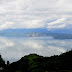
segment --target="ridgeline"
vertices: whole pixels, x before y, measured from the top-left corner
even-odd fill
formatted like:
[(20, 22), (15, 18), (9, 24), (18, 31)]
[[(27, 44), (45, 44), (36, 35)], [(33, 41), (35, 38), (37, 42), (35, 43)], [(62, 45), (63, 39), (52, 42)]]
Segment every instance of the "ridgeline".
[(40, 56), (36, 54), (33, 54), (27, 55), (21, 58), (19, 61), (15, 62), (14, 62), (10, 64), (8, 60), (6, 65), (4, 61), (1, 57), (0, 55), (0, 72), (72, 72), (72, 51), (70, 51), (65, 53), (64, 53), (58, 56), (59, 55), (55, 55), (50, 57), (46, 57)]

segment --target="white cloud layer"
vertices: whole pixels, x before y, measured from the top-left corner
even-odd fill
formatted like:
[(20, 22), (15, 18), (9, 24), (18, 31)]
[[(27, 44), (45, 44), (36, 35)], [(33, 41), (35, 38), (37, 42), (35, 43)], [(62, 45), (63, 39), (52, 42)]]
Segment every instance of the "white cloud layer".
[(0, 0), (0, 30), (11, 28), (45, 28), (49, 29), (64, 28), (70, 28), (68, 27), (72, 28), (72, 0)]
[[(58, 55), (67, 51), (68, 50), (70, 50), (72, 47), (72, 39), (71, 41), (67, 40), (69, 41), (63, 40), (56, 40), (50, 39), (50, 40), (47, 38), (12, 38), (0, 37), (0, 52), (4, 60), (6, 60), (6, 62), (9, 60), (11, 62), (19, 60), (20, 58), (26, 55), (33, 53), (35, 53), (39, 55), (45, 56), (49, 56)], [(68, 49), (67, 48), (68, 46)]]

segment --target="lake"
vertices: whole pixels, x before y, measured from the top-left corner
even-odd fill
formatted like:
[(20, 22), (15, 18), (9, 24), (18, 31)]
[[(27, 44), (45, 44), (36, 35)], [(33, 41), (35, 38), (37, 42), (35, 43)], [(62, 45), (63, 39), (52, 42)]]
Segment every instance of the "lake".
[(72, 49), (72, 39), (55, 39), (51, 37), (0, 37), (0, 53), (5, 61), (9, 60), (11, 62), (17, 61), (18, 60), (22, 57), (31, 53), (31, 54), (34, 53), (39, 54), (37, 55), (48, 56), (58, 55), (62, 53), (63, 53)]

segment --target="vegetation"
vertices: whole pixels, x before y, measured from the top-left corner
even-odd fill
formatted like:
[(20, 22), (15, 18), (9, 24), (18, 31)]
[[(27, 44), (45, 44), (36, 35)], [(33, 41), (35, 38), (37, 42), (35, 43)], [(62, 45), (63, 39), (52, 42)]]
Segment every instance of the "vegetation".
[(0, 72), (5, 68), (5, 62), (2, 58), (0, 54)]
[(1, 71), (4, 72), (72, 72), (72, 51), (70, 51), (65, 53), (64, 53), (58, 56), (59, 55), (55, 55), (50, 57), (46, 57), (40, 56), (36, 54), (33, 54), (27, 55), (21, 58), (19, 61), (15, 62), (14, 62), (10, 64), (8, 60), (6, 66), (5, 63), (1, 57), (0, 58), (0, 67), (1, 67), (5, 68)]

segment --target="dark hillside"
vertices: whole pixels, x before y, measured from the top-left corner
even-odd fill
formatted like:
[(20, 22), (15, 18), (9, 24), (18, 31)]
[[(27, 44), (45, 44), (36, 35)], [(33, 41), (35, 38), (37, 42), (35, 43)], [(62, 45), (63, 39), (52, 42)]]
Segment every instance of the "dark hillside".
[(9, 68), (9, 72), (48, 72), (46, 71), (51, 72), (52, 70), (55, 71), (59, 71), (59, 70), (63, 71), (68, 70), (72, 71), (72, 51), (71, 51), (64, 53), (58, 56), (56, 55), (57, 56), (46, 57), (40, 56), (36, 54), (31, 54), (23, 57), (18, 61), (11, 64), (10, 64)]
[(58, 56), (59, 55), (55, 55), (50, 57), (46, 57), (40, 56), (36, 54), (33, 54), (27, 55), (21, 58), (19, 61), (11, 63), (10, 65), (8, 60), (7, 65), (5, 65), (5, 63), (1, 57), (0, 55), (0, 67), (5, 68), (1, 71), (4, 72), (72, 72), (72, 51), (70, 51), (65, 53), (64, 53)]

